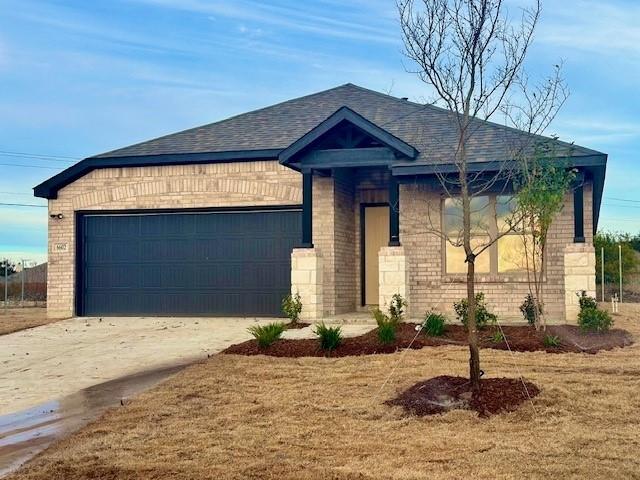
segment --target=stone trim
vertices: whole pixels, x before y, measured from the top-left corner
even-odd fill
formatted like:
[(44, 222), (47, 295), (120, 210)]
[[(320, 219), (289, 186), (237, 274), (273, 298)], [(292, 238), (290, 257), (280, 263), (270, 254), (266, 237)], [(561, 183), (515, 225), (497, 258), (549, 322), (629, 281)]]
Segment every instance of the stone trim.
[(579, 312), (579, 301), (578, 296), (582, 291), (586, 291), (587, 295), (595, 297), (596, 293), (596, 280), (595, 271), (596, 267), (595, 248), (591, 245), (580, 243), (573, 243), (566, 246), (564, 252), (564, 276), (565, 298), (565, 320), (568, 324), (577, 321), (577, 316)]
[(323, 259), (318, 249), (314, 248), (297, 248), (292, 250), (291, 259), (291, 295), (299, 294), (301, 298), (303, 308), (301, 313), (300, 320), (307, 322), (314, 322), (322, 319), (324, 315)]
[(408, 279), (407, 256), (406, 258), (404, 247), (400, 246), (382, 247), (379, 252), (379, 308), (384, 310), (390, 305), (393, 295), (398, 294), (402, 295), (409, 305), (408, 309), (410, 309), (410, 302), (408, 296), (409, 292), (408, 288), (409, 284)]

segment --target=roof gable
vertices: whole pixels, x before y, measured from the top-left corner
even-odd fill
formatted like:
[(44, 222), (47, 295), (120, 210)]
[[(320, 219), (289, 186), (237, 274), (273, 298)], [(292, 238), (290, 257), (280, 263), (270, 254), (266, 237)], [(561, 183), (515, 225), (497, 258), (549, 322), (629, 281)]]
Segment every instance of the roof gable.
[(287, 165), (293, 162), (297, 156), (306, 151), (325, 137), (345, 123), (355, 126), (366, 135), (383, 145), (389, 148), (398, 154), (410, 159), (414, 159), (418, 153), (417, 149), (345, 106), (343, 106), (315, 127), (294, 142), (282, 151), (278, 157), (281, 164)]

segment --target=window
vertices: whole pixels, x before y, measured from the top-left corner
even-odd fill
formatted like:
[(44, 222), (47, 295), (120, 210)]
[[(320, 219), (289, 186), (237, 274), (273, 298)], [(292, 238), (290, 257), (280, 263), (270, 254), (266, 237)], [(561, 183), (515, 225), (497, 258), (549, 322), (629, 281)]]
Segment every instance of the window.
[[(510, 232), (515, 221), (515, 201), (511, 196), (501, 195), (485, 195), (471, 198), (471, 241), (472, 247), (476, 252), (488, 244), (499, 235), (504, 235), (476, 257), (475, 268), (476, 273), (521, 273), (526, 271), (527, 265), (527, 252), (531, 258), (531, 238), (524, 237), (522, 224)], [(446, 272), (452, 274), (466, 273), (467, 269), (464, 250), (462, 243), (463, 230), (462, 225), (462, 204), (460, 198), (448, 198), (444, 200), (443, 213), (444, 232), (448, 239), (445, 243), (445, 258)]]

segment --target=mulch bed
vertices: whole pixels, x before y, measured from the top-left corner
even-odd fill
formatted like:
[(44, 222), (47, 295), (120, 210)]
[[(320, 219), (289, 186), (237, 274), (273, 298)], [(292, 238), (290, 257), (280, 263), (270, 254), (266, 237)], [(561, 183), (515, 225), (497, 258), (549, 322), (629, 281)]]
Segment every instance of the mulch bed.
[[(252, 355), (266, 355), (280, 357), (320, 357), (325, 356), (336, 357), (391, 353), (407, 348), (418, 349), (428, 346), (434, 347), (450, 345), (467, 346), (467, 333), (463, 325), (447, 325), (445, 335), (441, 337), (429, 337), (423, 333), (417, 334), (414, 323), (401, 323), (398, 328), (396, 340), (393, 344), (384, 345), (379, 342), (376, 329), (359, 336), (344, 338), (341, 344), (336, 350), (329, 352), (320, 349), (318, 339), (280, 339), (267, 348), (260, 348), (255, 340), (250, 340), (229, 347), (221, 352), (227, 354)], [(603, 334), (582, 334), (577, 327), (567, 326), (549, 327), (548, 332), (561, 338), (559, 347), (546, 347), (543, 342), (546, 332), (540, 332), (529, 326), (503, 326), (502, 329), (508, 342), (502, 341), (497, 343), (491, 338), (498, 329), (494, 325), (479, 332), (479, 347), (522, 352), (543, 351), (551, 353), (567, 353), (576, 352), (596, 353), (597, 351), (626, 346), (632, 343), (630, 334), (623, 330), (615, 329)]]
[(548, 333), (557, 336), (562, 339), (564, 343), (570, 345), (578, 351), (588, 353), (596, 353), (603, 350), (610, 350), (617, 347), (624, 347), (633, 344), (633, 339), (628, 331), (621, 329), (612, 329), (605, 333), (589, 332), (582, 332), (577, 325), (557, 325), (547, 327)]
[(481, 417), (485, 417), (502, 412), (515, 410), (519, 405), (539, 394), (540, 390), (532, 383), (518, 379), (502, 378), (495, 378), (481, 379), (479, 393), (471, 393), (470, 381), (466, 378), (450, 376), (439, 376), (428, 380), (417, 383), (394, 398), (385, 402), (386, 405), (400, 406), (413, 415), (424, 416), (443, 413), (453, 409), (460, 409), (475, 410)]
[(302, 329), (307, 327), (311, 325), (308, 323), (298, 322), (296, 323), (288, 323), (285, 325), (286, 329), (287, 330)]

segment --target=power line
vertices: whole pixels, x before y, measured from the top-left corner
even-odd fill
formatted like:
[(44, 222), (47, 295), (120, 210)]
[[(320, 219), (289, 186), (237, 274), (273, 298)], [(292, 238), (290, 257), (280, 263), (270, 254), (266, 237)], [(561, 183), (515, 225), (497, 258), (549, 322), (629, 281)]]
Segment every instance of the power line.
[(629, 218), (616, 218), (607, 217), (600, 219), (606, 222), (607, 221), (613, 221), (632, 222), (638, 222), (638, 219), (636, 218), (633, 219)]
[(603, 197), (609, 200), (621, 201), (626, 202), (636, 203), (640, 203), (640, 200), (629, 199), (625, 199), (612, 197)]
[(24, 192), (18, 192), (4, 191), (0, 191), (0, 194), (16, 195), (20, 195), (33, 196), (33, 193), (29, 192), (30, 193)]
[(603, 203), (603, 206), (605, 206), (613, 208), (632, 208), (636, 209), (640, 208), (640, 205), (620, 205), (607, 203)]
[(14, 167), (33, 168), (50, 169), (59, 170), (60, 168), (61, 167), (56, 167), (37, 165), (28, 165), (20, 164), (4, 163), (0, 163), (0, 166), (10, 166)]
[(55, 159), (76, 160), (80, 160), (80, 158), (67, 156), (46, 154), (41, 154), (24, 152), (4, 151), (0, 150), (0, 155), (17, 156), (29, 157), (36, 158), (48, 158)]
[(33, 160), (49, 162), (56, 162), (65, 164), (65, 166), (76, 162), (75, 161), (59, 159), (55, 159), (43, 157), (38, 157), (16, 156), (9, 156), (0, 154), (0, 158), (3, 157), (8, 157), (7, 160), (26, 160), (24, 161)]
[(29, 207), (36, 207), (45, 208), (48, 206), (46, 205), (32, 204), (12, 203), (0, 203), (0, 206), (10, 206)]

